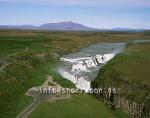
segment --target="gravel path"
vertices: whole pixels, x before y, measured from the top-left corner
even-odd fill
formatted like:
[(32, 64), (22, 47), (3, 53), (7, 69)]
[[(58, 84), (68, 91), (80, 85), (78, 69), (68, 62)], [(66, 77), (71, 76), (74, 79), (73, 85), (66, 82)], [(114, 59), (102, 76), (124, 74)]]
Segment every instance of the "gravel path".
[[(27, 118), (30, 114), (38, 105), (44, 101), (51, 102), (64, 99), (69, 99), (70, 97), (70, 95), (68, 94), (65, 95), (64, 93), (61, 97), (61, 94), (62, 93), (55, 94), (51, 93), (45, 93), (37, 91), (37, 89), (38, 87), (32, 87), (34, 88), (30, 88), (27, 92), (26, 95), (29, 96), (33, 97), (33, 99), (34, 99), (32, 104), (31, 104), (16, 117), (19, 118)], [(50, 87), (52, 87), (47, 84), (50, 82), (52, 83), (55, 84), (55, 87), (61, 87), (60, 85), (54, 82), (53, 83), (53, 79), (52, 76), (48, 76), (46, 80), (45, 81), (42, 86), (39, 87)], [(58, 94), (60, 95), (58, 98), (57, 96)]]

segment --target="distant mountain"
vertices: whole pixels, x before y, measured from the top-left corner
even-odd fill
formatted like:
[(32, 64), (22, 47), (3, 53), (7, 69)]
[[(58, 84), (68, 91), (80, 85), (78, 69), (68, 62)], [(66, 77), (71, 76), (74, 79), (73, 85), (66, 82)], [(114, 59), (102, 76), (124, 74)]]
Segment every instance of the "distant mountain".
[(92, 28), (88, 27), (78, 23), (75, 23), (71, 21), (67, 22), (53, 23), (48, 23), (40, 25), (41, 26), (26, 25), (14, 26), (4, 25), (0, 25), (0, 29), (31, 29), (46, 30), (80, 30), (78, 31), (82, 30), (85, 31), (83, 30), (87, 31), (85, 30), (89, 31), (98, 30), (100, 29)]
[(43, 24), (39, 26), (29, 25), (22, 25), (16, 26), (4, 25), (0, 25), (0, 29), (28, 29), (43, 30), (68, 30), (83, 31), (105, 31), (103, 32), (107, 31), (105, 32), (110, 31), (121, 31), (125, 32), (123, 31), (137, 32), (146, 30), (147, 29), (138, 28), (132, 29), (134, 28), (126, 28), (118, 27), (110, 29), (104, 29), (106, 28), (100, 29), (93, 28), (86, 26), (85, 26), (81, 24), (70, 21), (66, 22), (52, 23), (49, 23)]
[(50, 29), (55, 30), (97, 30), (95, 28), (91, 28), (83, 25), (81, 24), (75, 23), (71, 21), (67, 22), (63, 22), (57, 23), (50, 23), (44, 24), (39, 27), (42, 29), (49, 29), (52, 30)]
[(17, 26), (11, 25), (0, 25), (0, 29), (38, 29), (38, 27), (31, 25), (21, 25)]
[(117, 28), (108, 29), (108, 31), (125, 31), (138, 32), (143, 31), (148, 29), (138, 28), (128, 28), (116, 27)]

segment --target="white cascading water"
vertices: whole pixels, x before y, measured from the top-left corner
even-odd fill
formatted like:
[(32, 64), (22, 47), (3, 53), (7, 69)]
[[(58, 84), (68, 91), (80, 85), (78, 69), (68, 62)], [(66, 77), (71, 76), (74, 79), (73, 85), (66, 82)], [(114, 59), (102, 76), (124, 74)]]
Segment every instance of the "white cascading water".
[(66, 55), (60, 59), (63, 63), (61, 67), (58, 70), (59, 73), (65, 78), (73, 82), (76, 86), (78, 88), (87, 92), (91, 89), (90, 85), (91, 81), (95, 78), (98, 73), (100, 68), (110, 60), (117, 54), (123, 50), (125, 44), (121, 43), (110, 43), (106, 44), (106, 43), (104, 44), (100, 44), (92, 45), (88, 47), (81, 50), (81, 52), (68, 55)]

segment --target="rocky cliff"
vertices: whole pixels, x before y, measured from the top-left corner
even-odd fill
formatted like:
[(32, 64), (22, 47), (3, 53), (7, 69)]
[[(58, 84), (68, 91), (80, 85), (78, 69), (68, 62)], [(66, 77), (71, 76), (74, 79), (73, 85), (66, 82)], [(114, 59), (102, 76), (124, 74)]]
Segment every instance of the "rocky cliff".
[[(133, 44), (127, 47), (123, 53), (118, 55), (106, 64), (100, 71), (98, 75), (95, 80), (94, 79), (91, 83), (92, 88), (102, 88), (102, 89), (101, 93), (95, 95), (98, 99), (103, 101), (106, 104), (112, 109), (115, 110), (116, 108), (120, 108), (126, 112), (133, 118), (149, 118), (150, 116), (150, 88), (149, 81), (150, 83), (149, 76), (149, 66), (150, 68), (149, 63), (150, 65), (148, 50), (150, 47), (150, 45), (144, 43), (142, 44)], [(115, 88), (110, 90), (109, 88)]]

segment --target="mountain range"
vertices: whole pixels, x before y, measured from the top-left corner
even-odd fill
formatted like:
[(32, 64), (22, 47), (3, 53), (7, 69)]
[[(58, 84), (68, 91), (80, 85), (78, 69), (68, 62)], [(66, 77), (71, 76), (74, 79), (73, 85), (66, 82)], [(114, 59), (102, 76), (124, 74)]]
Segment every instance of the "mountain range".
[(110, 29), (103, 29), (93, 28), (77, 23), (70, 21), (66, 22), (52, 23), (46, 23), (38, 26), (32, 25), (15, 25), (17, 26), (11, 25), (0, 25), (0, 29), (29, 29), (33, 30), (31, 29), (36, 30), (67, 30), (82, 31), (142, 31), (146, 29), (139, 29), (127, 28), (123, 28), (119, 27)]
[(80, 30), (78, 31), (82, 30), (80, 31), (84, 30), (82, 31), (86, 30), (89, 31), (94, 30), (98, 30), (98, 29), (85, 26), (81, 24), (72, 22), (73, 21), (68, 21), (70, 22), (65, 22), (53, 23), (49, 23), (43, 24), (39, 26), (29, 25), (20, 25), (16, 26), (6, 25), (0, 25), (0, 29), (32, 29), (47, 30)]

